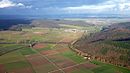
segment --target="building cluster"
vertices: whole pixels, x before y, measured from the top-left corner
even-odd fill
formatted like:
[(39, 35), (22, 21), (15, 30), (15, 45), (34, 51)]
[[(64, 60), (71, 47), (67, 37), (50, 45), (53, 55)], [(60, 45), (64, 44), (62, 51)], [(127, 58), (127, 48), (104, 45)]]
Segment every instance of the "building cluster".
[(77, 29), (67, 29), (63, 31), (67, 32), (71, 32), (73, 33), (82, 32), (87, 32), (87, 30), (83, 30)]

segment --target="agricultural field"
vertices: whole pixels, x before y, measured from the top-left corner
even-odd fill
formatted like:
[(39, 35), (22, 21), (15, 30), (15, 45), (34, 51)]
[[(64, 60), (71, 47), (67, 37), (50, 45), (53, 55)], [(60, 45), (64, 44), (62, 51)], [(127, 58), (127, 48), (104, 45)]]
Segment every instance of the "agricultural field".
[[(0, 55), (1, 53), (0, 60), (0, 73), (101, 73), (102, 70), (102, 73), (130, 73), (130, 70), (127, 69), (122, 67), (118, 67), (110, 64), (107, 64), (96, 61), (92, 61), (84, 59), (85, 58), (78, 55), (73, 51), (69, 48), (68, 44), (69, 44), (73, 41), (79, 39), (82, 35), (87, 34), (91, 31), (93, 32), (95, 31), (99, 31), (100, 29), (101, 28), (96, 28), (96, 26), (92, 27), (93, 26), (84, 28), (86, 27), (71, 26), (67, 25), (68, 26), (62, 25), (67, 28), (46, 28), (36, 27), (28, 29), (27, 28), (23, 28), (22, 31), (0, 31), (0, 43)], [(36, 43), (29, 47), (28, 45), (33, 43), (34, 42)], [(87, 29), (89, 31), (87, 32), (82, 32)], [(69, 30), (71, 29), (78, 29), (76, 30)]]

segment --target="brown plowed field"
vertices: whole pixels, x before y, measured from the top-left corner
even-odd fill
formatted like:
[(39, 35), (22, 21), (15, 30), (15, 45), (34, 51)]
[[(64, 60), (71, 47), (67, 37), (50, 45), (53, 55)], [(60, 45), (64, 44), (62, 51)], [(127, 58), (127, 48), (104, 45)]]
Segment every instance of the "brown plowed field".
[(21, 69), (16, 69), (9, 72), (10, 73), (36, 73), (31, 69), (33, 68), (23, 68)]
[(47, 47), (44, 45), (46, 44), (40, 43), (36, 44), (32, 47), (36, 49), (38, 49)]
[(49, 63), (46, 59), (43, 58), (39, 55), (36, 54), (34, 55), (27, 56), (27, 60), (34, 66), (38, 66), (43, 65)]
[(44, 51), (41, 51), (41, 54), (46, 55), (53, 55), (59, 53), (57, 51), (53, 50), (48, 50)]
[(5, 73), (4, 65), (0, 64), (0, 73)]

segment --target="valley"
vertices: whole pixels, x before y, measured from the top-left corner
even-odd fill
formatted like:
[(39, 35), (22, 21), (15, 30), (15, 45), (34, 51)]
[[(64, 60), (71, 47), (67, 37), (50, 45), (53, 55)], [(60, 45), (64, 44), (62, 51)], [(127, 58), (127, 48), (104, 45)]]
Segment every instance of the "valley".
[[(125, 25), (128, 20), (129, 19), (110, 19), (106, 20), (102, 19), (65, 19), (63, 20), (33, 20), (25, 25), (19, 24), (15, 25), (16, 28), (20, 28), (20, 30), (11, 30), (13, 29), (3, 30), (3, 28), (0, 32), (0, 73), (129, 73), (130, 71), (129, 67), (123, 66), (125, 62), (129, 62), (129, 58), (125, 57), (130, 54), (125, 53), (130, 50), (129, 45), (129, 23)], [(81, 55), (74, 51), (74, 49), (80, 50), (82, 52), (86, 54), (86, 53), (98, 58), (99, 59), (93, 58), (89, 58), (85, 56), (81, 56)], [(117, 60), (118, 64), (122, 64), (121, 66), (117, 65), (116, 66), (114, 61), (109, 58), (110, 57), (114, 58), (119, 56), (123, 56), (122, 61), (118, 61)], [(107, 61), (111, 61), (111, 63), (109, 62), (103, 61), (105, 56), (109, 60)], [(119, 51), (118, 52), (118, 53), (114, 51), (113, 50)], [(114, 27), (110, 25), (115, 25), (115, 27)], [(13, 26), (8, 27), (11, 28), (15, 26)], [(116, 33), (118, 34), (112, 34), (113, 33), (117, 32)], [(118, 23), (120, 25), (117, 27)], [(122, 50), (116, 50), (118, 49), (116, 48), (120, 49)], [(120, 28), (121, 29), (116, 29), (116, 28)], [(102, 45), (103, 45), (103, 49), (102, 50)], [(105, 49), (104, 48), (108, 48), (107, 50)], [(118, 58), (115, 59), (118, 60)], [(127, 40), (122, 40), (125, 39)], [(110, 45), (112, 44), (113, 46)]]

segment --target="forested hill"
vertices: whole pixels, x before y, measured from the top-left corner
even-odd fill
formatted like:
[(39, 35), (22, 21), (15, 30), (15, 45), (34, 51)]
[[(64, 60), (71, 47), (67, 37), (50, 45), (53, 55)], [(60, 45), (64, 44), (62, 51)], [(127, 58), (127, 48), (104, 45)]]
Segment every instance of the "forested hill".
[(5, 30), (12, 29), (16, 29), (16, 30), (20, 28), (20, 26), (24, 24), (25, 25), (30, 24), (32, 20), (24, 19), (0, 19), (0, 30)]
[(62, 26), (60, 25), (66, 25), (81, 26), (92, 26), (95, 24), (88, 23), (84, 21), (79, 20), (73, 21), (74, 20), (69, 20), (55, 19), (43, 19), (45, 20), (41, 19), (34, 20), (22, 19), (0, 19), (0, 30), (11, 30), (9, 29), (14, 30), (21, 30), (21, 27), (36, 27), (51, 28), (61, 28)]
[(75, 47), (83, 52), (91, 54), (95, 59), (105, 62), (115, 64), (115, 65), (127, 67), (130, 66), (130, 22), (123, 22), (125, 23), (120, 23), (111, 25), (103, 28), (101, 32), (94, 33), (86, 36), (84, 36), (74, 44)]

